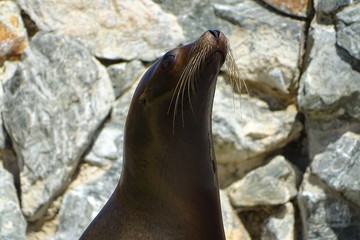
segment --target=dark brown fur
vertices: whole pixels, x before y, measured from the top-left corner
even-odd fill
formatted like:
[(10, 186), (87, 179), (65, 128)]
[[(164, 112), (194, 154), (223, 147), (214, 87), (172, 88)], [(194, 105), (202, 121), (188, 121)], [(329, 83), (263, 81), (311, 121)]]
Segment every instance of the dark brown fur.
[(213, 147), (211, 120), (213, 101), (217, 76), (228, 52), (228, 44), (224, 35), (217, 31), (207, 31), (196, 41), (190, 44), (170, 51), (157, 61), (146, 73), (141, 80), (134, 94), (126, 122), (124, 148), (124, 166), (120, 181), (108, 202), (82, 235), (81, 240), (87, 240), (152, 239), (221, 240), (225, 239), (220, 206), (215, 157)]

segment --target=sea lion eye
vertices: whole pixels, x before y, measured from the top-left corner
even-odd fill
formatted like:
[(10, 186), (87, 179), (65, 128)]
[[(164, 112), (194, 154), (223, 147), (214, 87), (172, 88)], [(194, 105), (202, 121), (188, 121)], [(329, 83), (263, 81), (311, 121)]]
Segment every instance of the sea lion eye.
[(161, 67), (163, 68), (161, 69), (165, 69), (171, 66), (175, 59), (175, 55), (167, 55), (165, 56), (164, 56)]

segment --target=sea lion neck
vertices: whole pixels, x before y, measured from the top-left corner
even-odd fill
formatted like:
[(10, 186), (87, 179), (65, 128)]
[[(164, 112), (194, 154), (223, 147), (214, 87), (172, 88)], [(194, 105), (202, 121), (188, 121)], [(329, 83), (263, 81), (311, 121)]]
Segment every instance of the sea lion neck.
[[(174, 119), (173, 111), (168, 112), (171, 94), (168, 101), (156, 101), (156, 107), (150, 107), (145, 111), (140, 102), (139, 98), (134, 98), (126, 122), (124, 145), (124, 167), (123, 174), (124, 178), (137, 179), (132, 181), (128, 180), (122, 182), (132, 183), (132, 188), (151, 188), (153, 193), (158, 188), (162, 188), (166, 182), (166, 187), (169, 193), (182, 195), (182, 191), (198, 191), (201, 187), (202, 181), (205, 188), (208, 186), (208, 178), (212, 179), (214, 187), (216, 184), (215, 162), (212, 143), (211, 117), (213, 100), (217, 74), (213, 74), (205, 79), (200, 79), (204, 82), (199, 84), (197, 94), (191, 98), (191, 107), (189, 102), (183, 103), (178, 109), (177, 117)], [(202, 90), (202, 84), (210, 84), (207, 87)], [(160, 193), (165, 189), (158, 189)]]

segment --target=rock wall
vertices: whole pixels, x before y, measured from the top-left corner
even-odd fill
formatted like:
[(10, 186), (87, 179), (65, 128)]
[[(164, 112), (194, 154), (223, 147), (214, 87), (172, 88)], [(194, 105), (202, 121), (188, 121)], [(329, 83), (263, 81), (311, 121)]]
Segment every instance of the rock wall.
[(0, 0), (0, 107), (0, 239), (58, 240), (78, 238), (109, 197), (121, 174), (123, 129), (132, 94), (137, 80), (149, 65), (167, 50), (194, 40), (206, 29), (220, 29), (229, 37), (233, 53), (247, 87), (236, 93), (226, 83), (226, 71), (219, 77), (213, 112), (213, 134), (218, 164), (224, 225), (228, 239), (239, 240), (360, 239), (360, 146), (360, 1), (314, 0), (227, 0), (179, 1), (175, 4), (169, 0), (108, 0), (84, 1)]

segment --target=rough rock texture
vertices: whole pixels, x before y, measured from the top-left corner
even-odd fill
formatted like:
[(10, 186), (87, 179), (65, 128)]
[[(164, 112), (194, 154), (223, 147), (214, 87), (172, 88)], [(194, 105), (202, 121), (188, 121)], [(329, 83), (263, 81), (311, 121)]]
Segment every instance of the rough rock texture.
[(308, 40), (311, 44), (309, 48), (310, 53), (307, 59), (307, 67), (301, 78), (298, 98), (298, 102), (300, 110), (313, 118), (319, 117), (324, 118), (324, 114), (333, 118), (346, 114), (358, 119), (360, 119), (360, 109), (357, 107), (360, 103), (359, 93), (360, 87), (360, 81), (354, 80), (360, 78), (360, 73), (349, 64), (349, 59), (340, 52), (336, 44), (336, 34), (334, 26), (320, 25), (315, 23), (311, 27)]
[(5, 60), (19, 60), (20, 56), (24, 51), (27, 45), (27, 36), (22, 19), (21, 18), (19, 9), (15, 2), (11, 1), (0, 1), (0, 66), (2, 66)]
[(359, 0), (314, 0), (314, 6), (316, 11), (318, 15), (327, 14), (327, 15), (335, 13), (340, 10), (340, 9), (349, 5), (352, 5), (360, 2)]
[(123, 128), (118, 124), (111, 122), (107, 122), (97, 137), (92, 147), (90, 152), (85, 156), (84, 160), (90, 164), (104, 167), (108, 165), (122, 155), (122, 150)]
[(307, 59), (307, 67), (301, 78), (298, 99), (299, 110), (306, 114), (306, 129), (309, 140), (309, 155), (311, 159), (318, 153), (324, 150), (328, 144), (348, 130), (359, 131), (360, 129), (358, 122), (360, 118), (360, 111), (358, 107), (360, 103), (359, 93), (360, 91), (360, 72), (354, 69), (349, 58), (347, 58), (336, 44), (336, 33), (333, 25), (321, 25), (314, 23), (311, 27), (308, 40), (311, 44), (309, 47), (309, 55)]
[(30, 220), (38, 219), (54, 197), (60, 193), (69, 182), (81, 156), (89, 144), (89, 139), (107, 115), (109, 111), (114, 98), (112, 87), (105, 68), (98, 63), (79, 42), (50, 33), (40, 33), (33, 38), (14, 76), (5, 83), (5, 110), (3, 114), (5, 126), (10, 136), (19, 160), (22, 197), (22, 209), (26, 217)]
[(111, 65), (107, 68), (108, 73), (113, 85), (115, 96), (117, 98), (122, 95), (125, 91), (129, 89), (136, 79), (143, 73), (144, 73), (145, 69), (142, 63), (138, 60), (134, 60), (134, 61), (122, 63)]
[(315, 156), (311, 165), (312, 173), (316, 175), (329, 186), (341, 194), (350, 201), (360, 207), (360, 181), (359, 177), (360, 169), (360, 135), (351, 132), (347, 132), (340, 138), (336, 142), (329, 144), (325, 151)]
[(258, 168), (249, 173), (240, 180), (229, 186), (227, 190), (231, 201), (232, 205), (236, 207), (249, 207), (267, 205), (276, 205), (283, 204), (289, 201), (297, 195), (297, 187), (299, 180), (299, 173), (296, 167), (290, 163), (282, 156), (277, 156), (266, 165)]
[(49, 31), (78, 38), (98, 57), (110, 59), (121, 59), (130, 60), (135, 58), (147, 61), (151, 61), (158, 57), (166, 50), (182, 43), (184, 37), (181, 29), (174, 16), (162, 11), (160, 7), (150, 0), (133, 1), (131, 0), (107, 0), (65, 1), (31, 0), (18, 0), (19, 5), (25, 10), (36, 23), (40, 30)]
[(213, 112), (213, 132), (216, 155), (219, 167), (219, 175), (220, 183), (224, 186), (243, 176), (251, 170), (263, 164), (265, 156), (284, 146), (298, 137), (302, 129), (302, 125), (296, 118), (296, 110), (293, 106), (289, 106), (286, 110), (276, 111), (271, 111), (266, 103), (258, 99), (242, 95), (241, 97), (233, 93), (230, 87), (220, 82), (215, 96)]
[(229, 35), (233, 28), (232, 24), (225, 20), (217, 17), (215, 9), (213, 4), (220, 2), (221, 4), (225, 0), (211, 0), (199, 1), (187, 0), (177, 1), (175, 5), (173, 0), (155, 0), (153, 1), (159, 4), (163, 10), (173, 13), (177, 18), (179, 23), (183, 29), (183, 32), (186, 38), (186, 42), (190, 42), (195, 40), (198, 38), (199, 32), (205, 31), (209, 29), (219, 29), (227, 35)]
[(222, 215), (225, 232), (227, 240), (251, 240), (250, 236), (249, 235), (238, 217), (231, 204), (228, 196), (225, 191), (221, 190), (220, 193), (221, 206), (222, 210)]
[(306, 121), (306, 128), (309, 144), (308, 143), (309, 149), (309, 155), (312, 160), (315, 155), (324, 151), (329, 144), (335, 141), (340, 137), (347, 131), (351, 131), (359, 133), (360, 129), (359, 121), (352, 119), (348, 119), (341, 117), (337, 119), (326, 119), (329, 117), (325, 117), (322, 119), (318, 119), (314, 120), (309, 118)]
[[(54, 239), (59, 240), (74, 239), (78, 239), (87, 226), (101, 209), (108, 199), (115, 188), (120, 177), (122, 166), (122, 160), (123, 130), (125, 123), (127, 113), (134, 89), (135, 85), (114, 103), (110, 120), (105, 126), (96, 140), (91, 152), (87, 155), (86, 160), (90, 155), (97, 154), (97, 156), (95, 164), (103, 166), (107, 164), (112, 164), (112, 167), (101, 177), (89, 183), (77, 187), (71, 191), (65, 194), (63, 203), (59, 213), (59, 227)], [(75, 217), (78, 219), (75, 224), (73, 220)], [(106, 133), (111, 134), (107, 137)], [(116, 131), (111, 132), (112, 129)]]
[(297, 99), (300, 112), (305, 113), (305, 126), (308, 139), (308, 155), (312, 162), (305, 175), (298, 196), (298, 200), (302, 221), (304, 239), (360, 239), (360, 216), (358, 180), (359, 150), (360, 116), (359, 107), (360, 77), (358, 29), (360, 8), (359, 1), (347, 1), (319, 0), (314, 2), (316, 13), (309, 30), (307, 54), (305, 56), (305, 70), (300, 79), (300, 86)]
[(283, 108), (292, 102), (297, 84), (299, 73), (300, 58), (302, 51), (301, 47), (304, 36), (304, 22), (289, 18), (282, 17), (264, 8), (255, 1), (245, 0), (237, 4), (225, 5), (215, 4), (215, 10), (218, 16), (231, 22), (239, 27), (235, 29), (230, 38), (231, 44), (236, 61), (243, 78), (249, 82), (250, 86), (254, 86), (259, 95), (269, 103), (271, 107), (276, 109)]
[[(0, 67), (0, 80), (1, 84), (2, 84), (8, 81), (13, 78), (16, 72), (18, 67), (18, 63), (14, 62), (6, 61), (2, 67)], [(1, 117), (0, 120), (1, 127), (0, 128), (0, 149), (4, 149), (7, 148), (7, 135), (5, 130), (3, 121), (3, 117)], [(4, 93), (4, 89), (2, 86), (0, 89), (0, 110), (1, 114), (3, 112), (5, 107), (4, 104), (5, 98)]]
[(295, 226), (295, 214), (294, 207), (292, 203), (289, 202), (282, 206), (266, 220), (262, 234), (261, 240), (291, 240), (295, 239), (296, 235)]
[[(347, 8), (340, 12), (336, 15), (337, 23), (337, 44), (342, 47), (354, 58), (360, 62), (360, 43), (359, 45), (360, 39), (360, 4), (358, 4)], [(359, 65), (358, 71), (360, 67)]]
[[(133, 84), (131, 88), (122, 95), (119, 99), (114, 102), (112, 106), (112, 110), (110, 118), (106, 123), (97, 136), (92, 147), (90, 152), (85, 156), (84, 160), (90, 164), (103, 167), (113, 164), (114, 161), (118, 161), (119, 157), (122, 156), (123, 150), (123, 143), (125, 123), (127, 114), (136, 84)], [(117, 175), (114, 178), (118, 177), (119, 173), (114, 173)]]
[(122, 158), (121, 158), (116, 160), (116, 161), (107, 173), (98, 179), (96, 179), (92, 182), (79, 186), (65, 195), (59, 214), (59, 225), (56, 234), (53, 239), (59, 240), (78, 239), (91, 221), (98, 213), (104, 205), (111, 195), (119, 179), (122, 165)]
[(14, 184), (14, 180), (12, 175), (2, 167), (0, 163), (0, 239), (22, 240), (25, 240), (26, 228), (27, 224), (21, 212), (17, 194)]
[(303, 182), (298, 197), (298, 201), (301, 214), (303, 229), (303, 240), (314, 239), (330, 239), (349, 240), (360, 239), (360, 213), (359, 208), (356, 208), (350, 203), (341, 197), (340, 194), (334, 191), (327, 186), (316, 176), (307, 171), (307, 172), (304, 176)]
[(263, 0), (264, 2), (284, 13), (300, 17), (307, 17), (309, 13), (309, 7), (311, 0)]

